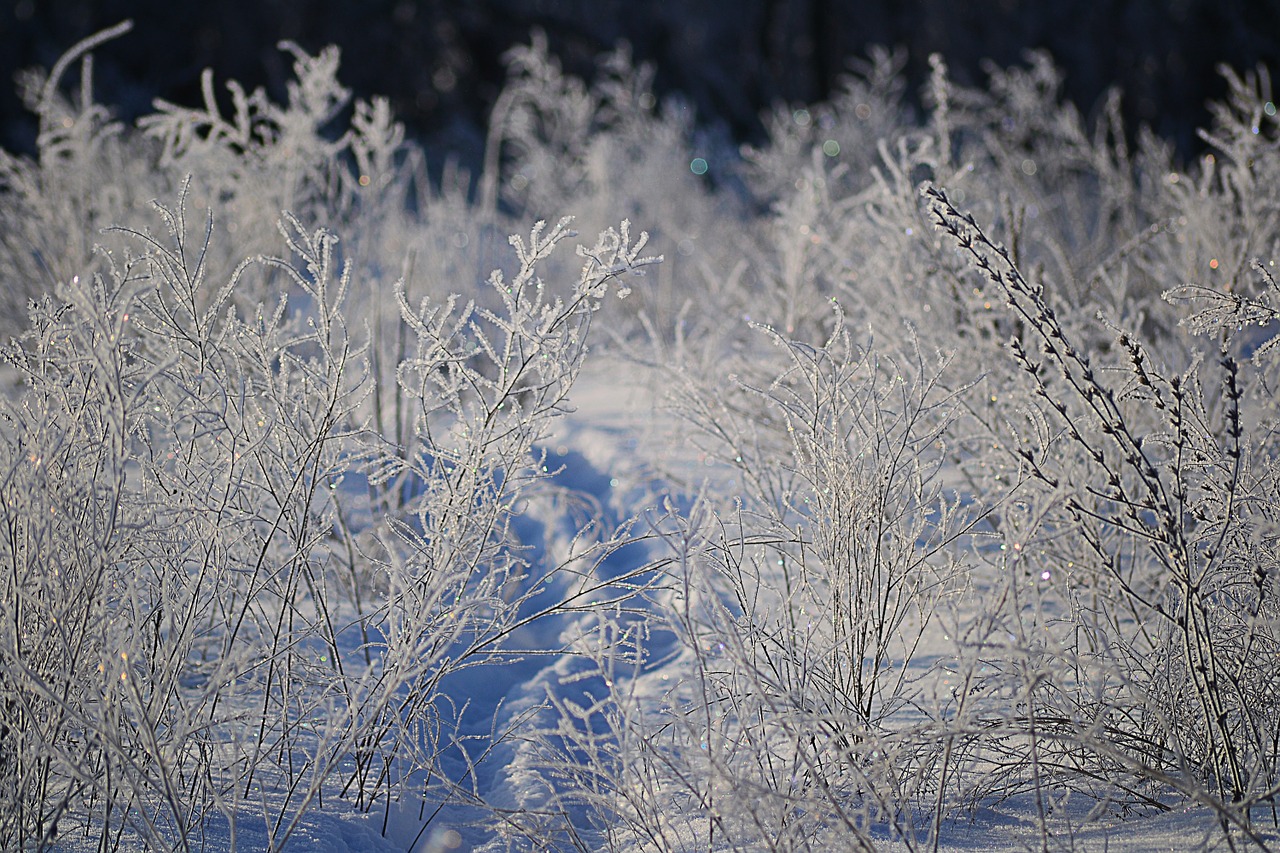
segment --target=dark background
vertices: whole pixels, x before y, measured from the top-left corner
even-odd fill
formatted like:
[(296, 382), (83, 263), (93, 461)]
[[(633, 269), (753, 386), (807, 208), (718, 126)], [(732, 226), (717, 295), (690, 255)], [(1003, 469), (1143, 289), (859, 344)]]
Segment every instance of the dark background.
[(1199, 150), (1194, 128), (1208, 123), (1204, 103), (1226, 91), (1215, 66), (1224, 61), (1243, 71), (1261, 61), (1280, 69), (1280, 0), (758, 0), (235, 0), (0, 0), (0, 144), (10, 150), (31, 151), (36, 129), (14, 93), (14, 72), (36, 64), (47, 68), (78, 39), (130, 17), (134, 31), (96, 51), (97, 99), (128, 119), (150, 110), (152, 97), (196, 104), (200, 70), (212, 66), (220, 83), (231, 77), (281, 96), (292, 60), (274, 47), (284, 37), (313, 52), (332, 42), (343, 48), (342, 80), (360, 96), (387, 94), (412, 135), (438, 153), (444, 148), (473, 162), (485, 118), (503, 79), (502, 53), (540, 27), (568, 70), (589, 77), (595, 57), (626, 38), (636, 58), (656, 64), (658, 93), (681, 91), (695, 104), (701, 122), (721, 123), (740, 141), (759, 140), (761, 111), (778, 100), (809, 103), (827, 98), (852, 59), (875, 43), (909, 50), (908, 79), (914, 94), (927, 76), (928, 53), (942, 52), (957, 82), (982, 84), (984, 59), (1015, 65), (1028, 48), (1047, 48), (1067, 75), (1065, 94), (1089, 114), (1108, 85), (1121, 86), (1130, 131), (1142, 123), (1175, 142), (1183, 157)]

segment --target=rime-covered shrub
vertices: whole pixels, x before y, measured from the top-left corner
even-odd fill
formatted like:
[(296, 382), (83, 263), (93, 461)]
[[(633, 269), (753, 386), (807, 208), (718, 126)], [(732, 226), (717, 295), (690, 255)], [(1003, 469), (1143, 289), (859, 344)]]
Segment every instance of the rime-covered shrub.
[[(1016, 814), (1030, 829), (1011, 841), (1047, 849), (1111, 819), (1193, 805), (1205, 810), (1205, 842), (1274, 844), (1280, 673), (1276, 599), (1277, 462), (1276, 110), (1266, 72), (1228, 76), (1232, 92), (1204, 136), (1214, 154), (1186, 167), (1149, 134), (1131, 149), (1112, 96), (1090, 121), (1060, 100), (1061, 76), (1041, 54), (973, 89), (955, 86), (938, 56), (919, 116), (905, 106), (897, 56), (877, 51), (828, 104), (778, 106), (765, 145), (737, 153), (651, 89), (652, 71), (610, 53), (591, 87), (563, 72), (538, 36), (514, 50), (475, 179), (447, 166), (436, 185), (383, 100), (349, 102), (332, 48), (313, 55), (286, 43), (295, 71), (282, 104), (228, 82), (229, 115), (208, 72), (198, 107), (163, 104), (131, 129), (93, 101), (90, 50), (125, 26), (89, 38), (23, 88), (42, 132), (35, 160), (0, 155), (0, 309), (8, 325), (0, 418), (0, 845), (18, 848), (285, 844), (336, 804), (413, 846), (441, 813), (470, 821), (476, 846), (548, 849), (925, 849), (964, 839), (966, 817)], [(663, 392), (649, 422), (586, 423), (572, 391), (584, 371), (597, 388)], [(569, 257), (569, 213), (601, 238)], [(592, 446), (598, 478), (572, 471), (579, 437)], [(621, 279), (652, 264), (646, 245), (667, 259), (643, 282)], [(61, 79), (79, 61), (80, 90), (66, 98)]]

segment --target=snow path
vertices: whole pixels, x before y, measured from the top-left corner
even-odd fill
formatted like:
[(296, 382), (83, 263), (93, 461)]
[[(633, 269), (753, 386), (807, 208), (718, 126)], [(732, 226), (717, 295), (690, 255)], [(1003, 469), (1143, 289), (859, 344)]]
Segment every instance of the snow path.
[[(565, 562), (581, 525), (590, 519), (599, 535), (606, 536), (638, 513), (658, 503), (667, 491), (647, 460), (680, 455), (670, 442), (678, 440), (679, 427), (672, 425), (666, 435), (656, 435), (652, 394), (636, 385), (637, 372), (604, 363), (578, 379), (570, 399), (575, 411), (555, 421), (553, 431), (538, 446), (551, 473), (549, 491), (562, 493), (560, 499), (536, 501), (513, 525), (521, 541), (532, 550), (526, 555), (534, 565), (553, 566)], [(601, 696), (607, 689), (598, 677), (576, 677), (591, 667), (588, 661), (560, 650), (574, 639), (591, 632), (592, 615), (556, 614), (522, 629), (513, 639), (517, 647), (540, 652), (506, 665), (476, 667), (450, 677), (445, 685), (455, 702), (468, 702), (461, 734), (475, 737), (473, 752), (480, 752), (491, 732), (554, 721), (545, 705), (548, 694), (575, 699), (587, 691)], [(475, 790), (488, 804), (514, 810), (537, 808), (547, 802), (546, 782), (533, 765), (532, 748), (518, 738), (504, 741), (475, 766)], [(506, 850), (489, 818), (477, 808), (453, 801), (442, 806), (415, 850)], [(597, 578), (615, 577), (644, 565), (650, 558), (650, 550), (641, 544), (628, 544), (612, 552), (594, 571)], [(391, 819), (387, 841), (404, 850), (422, 829), (416, 804)], [(565, 594), (573, 577), (565, 575), (533, 601), (534, 606)], [(467, 772), (460, 755), (450, 765), (459, 777)]]

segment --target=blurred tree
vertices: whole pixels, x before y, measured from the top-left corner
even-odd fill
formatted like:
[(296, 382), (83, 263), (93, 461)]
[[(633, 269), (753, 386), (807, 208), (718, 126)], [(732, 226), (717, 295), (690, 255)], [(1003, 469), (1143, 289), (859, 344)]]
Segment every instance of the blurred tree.
[(760, 112), (774, 101), (811, 102), (828, 96), (849, 64), (872, 44), (899, 45), (909, 51), (908, 78), (913, 92), (927, 78), (929, 53), (941, 52), (958, 82), (982, 83), (984, 59), (1003, 65), (1018, 63), (1028, 48), (1047, 48), (1066, 73), (1066, 95), (1087, 111), (1110, 84), (1121, 86), (1131, 129), (1141, 122), (1174, 141), (1185, 156), (1198, 147), (1194, 129), (1207, 121), (1204, 102), (1226, 91), (1214, 68), (1222, 61), (1239, 68), (1280, 63), (1280, 0), (972, 0), (859, 0), (688, 0), (680, 4), (610, 0), (377, 0), (260, 0), (181, 5), (164, 0), (0, 0), (0, 144), (30, 151), (35, 132), (10, 84), (17, 70), (34, 65), (48, 67), (75, 40), (127, 17), (135, 19), (135, 32), (98, 52), (97, 76), (100, 98), (127, 118), (148, 111), (152, 97), (193, 103), (202, 67), (215, 67), (219, 79), (233, 78), (279, 91), (288, 74), (289, 60), (274, 49), (280, 38), (294, 39), (310, 51), (332, 42), (344, 49), (344, 81), (360, 94), (386, 94), (414, 133), (430, 145), (446, 147), (469, 159), (503, 75), (502, 54), (536, 27), (543, 28), (568, 71), (589, 76), (596, 56), (626, 38), (638, 59), (656, 64), (659, 92), (683, 91), (706, 121), (722, 121), (739, 140), (757, 138)]

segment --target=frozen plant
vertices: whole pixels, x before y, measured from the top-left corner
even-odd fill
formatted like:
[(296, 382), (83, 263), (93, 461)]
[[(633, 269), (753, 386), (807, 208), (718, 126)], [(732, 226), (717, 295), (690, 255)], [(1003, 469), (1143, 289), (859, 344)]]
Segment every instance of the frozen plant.
[[(992, 242), (972, 217), (959, 212), (941, 189), (929, 188), (925, 193), (935, 220), (1006, 300), (1024, 332), (1007, 343), (1038, 401), (1023, 436), (1011, 449), (1040, 488), (1041, 509), (1018, 545), (1030, 573), (1052, 581), (1064, 607), (1040, 626), (1062, 637), (1064, 652), (1047, 652), (1044, 672), (1027, 684), (1025, 726), (1038, 728), (1058, 771), (1111, 779), (1153, 799), (1168, 789), (1215, 809), (1224, 829), (1263, 844), (1253, 827), (1253, 808), (1274, 798), (1280, 716), (1271, 697), (1280, 678), (1274, 588), (1275, 560), (1269, 537), (1278, 490), (1269, 426), (1255, 434), (1241, 416), (1250, 377), (1226, 348), (1210, 367), (1194, 361), (1182, 371), (1169, 371), (1132, 333), (1119, 332), (1112, 363), (1079, 347), (1046, 299), (1043, 287), (1027, 282), (1007, 249)], [(1200, 315), (1201, 328), (1216, 315)]]
[[(108, 110), (94, 101), (92, 49), (131, 30), (131, 23), (127, 21), (82, 40), (63, 55), (49, 72), (29, 71), (20, 77), (19, 90), (24, 104), (38, 119), (37, 155), (34, 160), (0, 151), (0, 276), (6, 285), (0, 290), (0, 332), (7, 337), (21, 330), (29, 301), (52, 291), (56, 285), (78, 275), (89, 278), (98, 265), (93, 250), (99, 231), (118, 222), (123, 213), (134, 209), (156, 195), (161, 184), (146, 157), (139, 157), (129, 133), (121, 123), (112, 121)], [(64, 77), (80, 61), (79, 89), (69, 98), (63, 92)]]
[(690, 385), (676, 398), (707, 451), (725, 467), (713, 490), (688, 512), (652, 522), (665, 547), (668, 581), (654, 595), (653, 615), (644, 630), (620, 627), (619, 650), (598, 660), (608, 691), (592, 704), (561, 703), (561, 725), (548, 737), (549, 771), (579, 783), (563, 794), (568, 814), (585, 807), (588, 825), (613, 849), (872, 850), (886, 834), (914, 846), (930, 838), (939, 781), (934, 775), (943, 744), (916, 709), (924, 699), (915, 654), (940, 603), (958, 588), (965, 567), (956, 544), (975, 530), (983, 510), (962, 506), (941, 480), (956, 396), (937, 382), (947, 369), (918, 353), (915, 362), (897, 363), (855, 343), (838, 310), (832, 332), (821, 346), (811, 346), (763, 328), (782, 358), (765, 351), (732, 388)]

